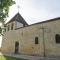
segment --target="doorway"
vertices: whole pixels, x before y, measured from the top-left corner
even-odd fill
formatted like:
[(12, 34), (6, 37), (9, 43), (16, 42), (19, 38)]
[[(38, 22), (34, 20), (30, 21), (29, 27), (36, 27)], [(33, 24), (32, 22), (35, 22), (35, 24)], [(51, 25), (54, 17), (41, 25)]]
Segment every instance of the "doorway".
[(15, 42), (15, 54), (18, 54), (19, 46), (19, 42)]

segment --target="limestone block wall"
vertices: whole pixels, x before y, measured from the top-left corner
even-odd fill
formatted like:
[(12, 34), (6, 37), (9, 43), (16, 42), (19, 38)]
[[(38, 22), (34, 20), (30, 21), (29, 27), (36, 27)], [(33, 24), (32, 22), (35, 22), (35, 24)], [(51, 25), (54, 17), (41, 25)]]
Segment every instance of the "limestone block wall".
[(60, 56), (60, 43), (56, 43), (56, 39), (55, 38), (56, 34), (59, 34), (60, 36), (60, 20), (55, 20), (57, 21), (53, 21), (45, 23), (39, 25), (40, 27), (42, 25), (44, 28), (44, 35), (45, 47), (45, 55), (48, 56)]
[(7, 24), (6, 31), (8, 31), (8, 24), (9, 26), (9, 32), (11, 29), (12, 23), (13, 23), (13, 31), (16, 27), (16, 23), (18, 22), (14, 21), (10, 23)]
[[(27, 27), (25, 28), (19, 29), (15, 31), (17, 34), (16, 38), (19, 40), (19, 51), (21, 54), (25, 54), (36, 55), (43, 55), (44, 51), (43, 50), (43, 37), (42, 30), (38, 30), (38, 26), (29, 26), (31, 27)], [(39, 43), (37, 44), (35, 44), (35, 37), (39, 37), (38, 38)], [(17, 41), (17, 40), (16, 39), (16, 41)]]
[(12, 39), (15, 39), (15, 36), (13, 31), (11, 30), (6, 32), (5, 31), (2, 42), (1, 52), (8, 53), (14, 53), (14, 49), (13, 49), (15, 46), (14, 40)]
[[(19, 41), (19, 53), (22, 54), (37, 55), (42, 56), (46, 55), (44, 56), (60, 56), (60, 44), (56, 43), (55, 39), (55, 35), (58, 34), (60, 34), (60, 20), (57, 20), (53, 21), (41, 23), (36, 24), (22, 28), (18, 29), (5, 32), (3, 37), (2, 46), (2, 52), (6, 52), (13, 53), (15, 52), (15, 42), (18, 41)], [(38, 37), (38, 44), (35, 44), (35, 37)]]

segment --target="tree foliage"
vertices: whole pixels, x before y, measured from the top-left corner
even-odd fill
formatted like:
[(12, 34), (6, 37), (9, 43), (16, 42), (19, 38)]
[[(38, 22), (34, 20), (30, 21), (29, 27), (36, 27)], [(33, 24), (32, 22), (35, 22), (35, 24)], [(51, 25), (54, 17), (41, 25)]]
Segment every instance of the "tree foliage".
[[(15, 5), (15, 1), (11, 0), (0, 0), (0, 21), (4, 26), (5, 28), (5, 24), (4, 24), (6, 20), (5, 18), (8, 17), (9, 7), (13, 5), (14, 3)], [(2, 28), (0, 26), (0, 34), (2, 32)]]

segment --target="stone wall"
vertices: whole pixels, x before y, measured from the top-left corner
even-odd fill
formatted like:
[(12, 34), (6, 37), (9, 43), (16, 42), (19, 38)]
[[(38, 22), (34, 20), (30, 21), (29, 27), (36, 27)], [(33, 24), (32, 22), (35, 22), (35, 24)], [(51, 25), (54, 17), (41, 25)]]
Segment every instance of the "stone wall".
[[(19, 53), (22, 54), (34, 55), (45, 56), (43, 55), (48, 56), (60, 56), (60, 44), (56, 43), (55, 39), (55, 35), (58, 34), (60, 34), (60, 20), (56, 20), (54, 21), (53, 21), (41, 23), (36, 24), (22, 28), (14, 30), (11, 30), (4, 33), (2, 44), (2, 52), (14, 53), (15, 51), (15, 42), (18, 41), (19, 41)], [(35, 37), (38, 37), (38, 44), (35, 44)]]

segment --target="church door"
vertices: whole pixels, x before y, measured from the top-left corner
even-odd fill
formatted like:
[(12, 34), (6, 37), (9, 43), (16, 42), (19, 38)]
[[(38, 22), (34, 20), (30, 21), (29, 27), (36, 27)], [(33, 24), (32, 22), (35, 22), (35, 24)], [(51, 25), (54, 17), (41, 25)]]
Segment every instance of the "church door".
[(19, 42), (15, 42), (15, 54), (18, 54), (19, 46)]

